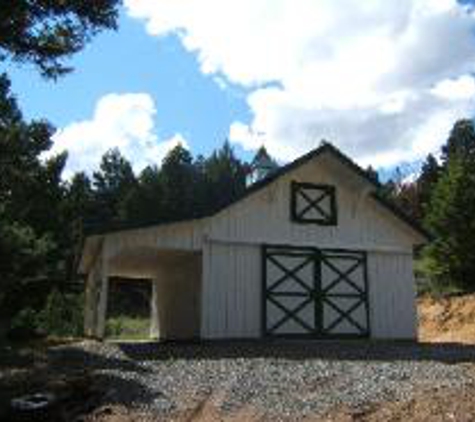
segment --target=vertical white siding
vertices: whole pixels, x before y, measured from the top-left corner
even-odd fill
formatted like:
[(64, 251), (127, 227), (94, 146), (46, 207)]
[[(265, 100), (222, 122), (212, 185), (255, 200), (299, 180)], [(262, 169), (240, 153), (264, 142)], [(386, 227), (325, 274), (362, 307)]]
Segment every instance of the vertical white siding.
[[(411, 250), (415, 240), (415, 234), (368, 195), (367, 186), (354, 179), (343, 166), (319, 160), (308, 163), (272, 183), (266, 188), (251, 195), (228, 208), (208, 220), (205, 230), (210, 242), (204, 244), (203, 317), (202, 337), (208, 338), (260, 337), (261, 311), (261, 243), (314, 246), (324, 248), (348, 248), (368, 251), (369, 299), (371, 333), (374, 338), (414, 338), (416, 334), (416, 320), (414, 286)], [(329, 184), (337, 187), (338, 226), (324, 226), (304, 224), (297, 224), (290, 219), (290, 184), (292, 180)]]
[[(203, 278), (202, 337), (210, 339), (217, 338), (258, 338), (261, 334), (261, 308), (262, 304), (261, 269), (261, 250), (259, 246), (211, 243), (205, 248)], [(417, 334), (416, 327), (415, 289), (414, 283), (412, 257), (410, 254), (369, 252), (368, 257), (368, 289), (371, 337), (383, 339), (415, 339)]]
[[(379, 204), (368, 194), (367, 187), (355, 184), (354, 178), (346, 178), (335, 170), (321, 162), (310, 162), (278, 179), (264, 189), (252, 194), (209, 219), (205, 231), (211, 238), (258, 243), (305, 244), (324, 245), (328, 247), (352, 247), (365, 249), (362, 245), (411, 248), (414, 243), (414, 233), (405, 225)], [(334, 226), (325, 226), (314, 224), (298, 224), (292, 221), (290, 213), (291, 185), (292, 180), (303, 182), (328, 184), (336, 187), (336, 197), (338, 213), (338, 224)]]
[(371, 330), (373, 338), (396, 339), (415, 339), (417, 334), (416, 321), (415, 286), (413, 272), (413, 259), (411, 255), (380, 253), (368, 253), (368, 260), (369, 296)]
[(260, 336), (261, 308), (260, 247), (256, 246), (236, 245), (229, 245), (210, 243), (205, 246), (203, 257), (204, 265), (203, 269), (202, 320), (202, 337), (207, 339), (220, 338), (256, 338)]

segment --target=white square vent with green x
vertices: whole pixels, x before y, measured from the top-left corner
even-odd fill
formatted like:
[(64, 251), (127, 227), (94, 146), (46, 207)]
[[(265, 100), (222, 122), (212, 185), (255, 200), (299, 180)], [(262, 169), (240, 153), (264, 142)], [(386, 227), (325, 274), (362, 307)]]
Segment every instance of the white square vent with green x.
[(291, 217), (294, 222), (303, 224), (310, 223), (324, 225), (337, 225), (337, 219), (336, 191), (334, 186), (299, 182), (294, 181), (291, 185)]

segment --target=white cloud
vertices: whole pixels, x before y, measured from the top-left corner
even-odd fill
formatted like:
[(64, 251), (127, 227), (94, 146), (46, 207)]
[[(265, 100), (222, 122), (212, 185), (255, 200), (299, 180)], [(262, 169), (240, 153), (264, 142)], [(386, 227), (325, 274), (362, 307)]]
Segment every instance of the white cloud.
[(475, 81), (473, 77), (466, 75), (464, 75), (456, 79), (447, 79), (443, 80), (437, 84), (436, 83), (435, 87), (430, 91), (435, 95), (445, 99), (457, 101), (460, 100), (467, 100), (471, 98), (475, 95)]
[(73, 123), (57, 131), (52, 138), (54, 142), (51, 154), (67, 150), (69, 154), (65, 174), (66, 178), (76, 171), (85, 171), (90, 172), (96, 169), (103, 154), (111, 148), (118, 147), (123, 155), (132, 163), (135, 171), (139, 171), (149, 164), (159, 164), (168, 151), (178, 144), (187, 145), (186, 141), (179, 133), (169, 139), (160, 141), (155, 134), (154, 121), (155, 109), (154, 102), (150, 95), (143, 93), (137, 93), (117, 94), (113, 93), (104, 96), (98, 100), (92, 119)]
[(251, 123), (235, 122), (230, 129), (230, 139), (249, 149), (258, 146), (253, 133), (266, 132), (268, 149), (282, 160), (289, 160), (313, 147), (323, 138), (335, 143), (364, 164), (391, 165), (401, 160), (414, 159), (442, 145), (455, 119), (473, 115), (475, 108), (475, 83), (471, 75), (475, 68), (475, 15), (470, 7), (461, 5), (455, 0), (292, 0), (200, 0), (124, 0), (129, 16), (143, 20), (150, 34), (158, 36), (174, 33), (178, 35), (187, 49), (198, 56), (202, 72), (249, 89), (248, 102), (254, 117)]

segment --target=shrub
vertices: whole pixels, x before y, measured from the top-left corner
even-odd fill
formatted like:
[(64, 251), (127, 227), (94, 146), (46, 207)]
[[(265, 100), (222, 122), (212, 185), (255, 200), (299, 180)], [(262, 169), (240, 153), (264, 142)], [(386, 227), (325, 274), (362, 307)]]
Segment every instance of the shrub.
[(83, 294), (62, 293), (55, 289), (48, 296), (45, 307), (38, 315), (37, 325), (48, 333), (48, 335), (67, 336), (81, 336), (83, 333), (83, 322), (84, 300)]
[(414, 269), (417, 289), (417, 293), (419, 296), (428, 295), (436, 297), (440, 297), (453, 294), (460, 292), (460, 288), (455, 283), (448, 279), (445, 275), (441, 273), (438, 264), (434, 259), (430, 253), (431, 244), (424, 249), (420, 255), (415, 261)]
[(37, 336), (37, 324), (38, 314), (33, 309), (29, 308), (25, 308), (20, 311), (12, 318), (8, 332), (7, 336), (11, 340), (27, 340)]

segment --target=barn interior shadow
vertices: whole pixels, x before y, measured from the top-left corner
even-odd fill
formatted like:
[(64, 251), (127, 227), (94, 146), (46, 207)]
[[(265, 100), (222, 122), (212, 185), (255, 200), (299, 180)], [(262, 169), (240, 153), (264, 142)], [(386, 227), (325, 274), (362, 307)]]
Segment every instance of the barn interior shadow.
[(475, 362), (475, 345), (471, 345), (459, 343), (433, 343), (347, 340), (343, 341), (322, 341), (277, 340), (273, 341), (231, 341), (195, 342), (174, 342), (118, 343), (120, 350), (133, 361), (156, 361), (174, 359), (222, 359), (245, 358), (270, 358), (296, 360), (319, 359), (329, 360), (372, 361), (437, 361), (445, 363), (458, 363)]

